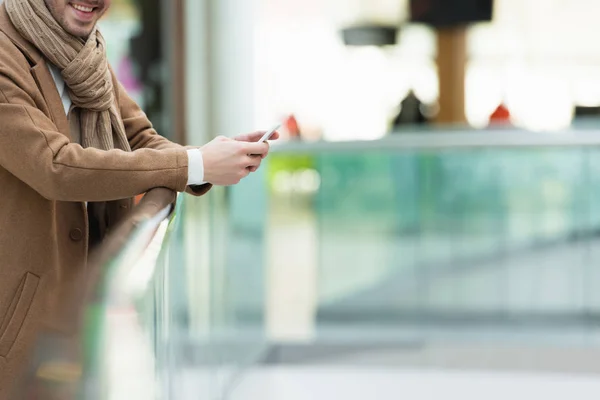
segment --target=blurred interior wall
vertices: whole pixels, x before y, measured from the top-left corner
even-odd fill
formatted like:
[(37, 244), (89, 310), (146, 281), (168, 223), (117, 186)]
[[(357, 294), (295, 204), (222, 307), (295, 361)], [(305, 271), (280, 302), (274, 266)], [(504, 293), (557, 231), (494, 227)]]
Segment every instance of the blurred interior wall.
[(184, 0), (185, 28), (185, 49), (186, 57), (185, 74), (186, 78), (187, 140), (189, 144), (201, 144), (218, 135), (231, 136), (256, 129), (254, 105), (255, 93), (254, 64), (255, 44), (254, 39), (256, 0)]

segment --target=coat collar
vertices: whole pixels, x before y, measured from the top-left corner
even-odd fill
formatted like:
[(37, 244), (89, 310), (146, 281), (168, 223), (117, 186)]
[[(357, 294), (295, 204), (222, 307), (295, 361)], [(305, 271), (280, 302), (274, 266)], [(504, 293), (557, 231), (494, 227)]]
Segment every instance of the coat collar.
[(20, 35), (12, 23), (6, 10), (5, 4), (0, 3), (0, 30), (16, 45), (29, 61), (31, 66), (31, 72), (49, 108), (50, 115), (58, 130), (68, 137), (70, 137), (68, 120), (65, 114), (64, 108), (54, 80), (51, 74), (45, 59), (41, 52), (32, 44)]
[(5, 4), (3, 2), (0, 6), (0, 31), (4, 32), (15, 45), (19, 48), (32, 64), (36, 64), (43, 60), (43, 56), (39, 50), (19, 34), (9, 17)]

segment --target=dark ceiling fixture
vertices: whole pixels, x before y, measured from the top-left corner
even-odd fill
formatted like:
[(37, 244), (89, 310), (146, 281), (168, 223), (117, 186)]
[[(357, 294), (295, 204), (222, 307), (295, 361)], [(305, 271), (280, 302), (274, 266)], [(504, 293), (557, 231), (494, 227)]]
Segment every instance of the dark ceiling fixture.
[(399, 31), (397, 26), (390, 25), (370, 24), (366, 23), (364, 24), (351, 26), (342, 29), (341, 33), (345, 46), (376, 46), (380, 47), (387, 46), (396, 45)]

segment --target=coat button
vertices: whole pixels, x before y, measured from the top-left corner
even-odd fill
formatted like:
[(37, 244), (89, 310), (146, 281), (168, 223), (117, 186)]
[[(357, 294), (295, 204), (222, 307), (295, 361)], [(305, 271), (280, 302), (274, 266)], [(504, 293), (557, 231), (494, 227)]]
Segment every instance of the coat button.
[(83, 238), (83, 233), (81, 229), (77, 228), (70, 230), (70, 238), (74, 241), (81, 241)]

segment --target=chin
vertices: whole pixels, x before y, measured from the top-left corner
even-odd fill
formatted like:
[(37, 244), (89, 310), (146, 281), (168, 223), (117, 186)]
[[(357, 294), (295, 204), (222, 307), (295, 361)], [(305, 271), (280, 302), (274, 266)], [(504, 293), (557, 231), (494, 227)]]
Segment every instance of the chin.
[(85, 39), (87, 39), (93, 30), (93, 26), (92, 28), (72, 27), (67, 27), (65, 30), (71, 35)]

